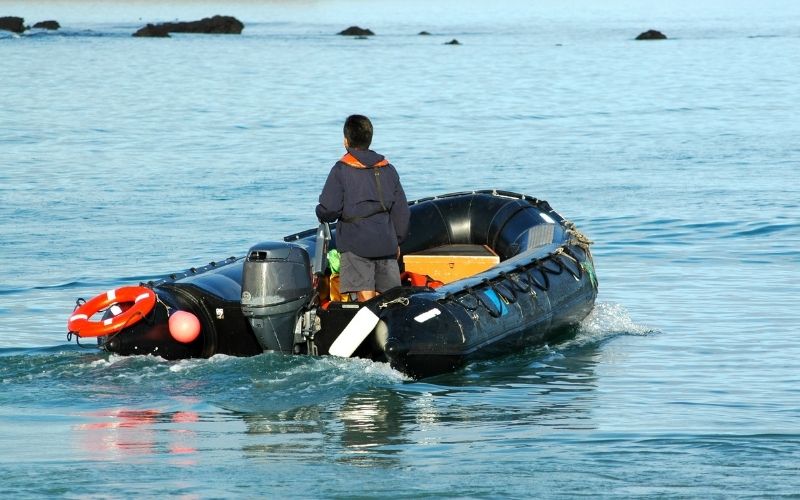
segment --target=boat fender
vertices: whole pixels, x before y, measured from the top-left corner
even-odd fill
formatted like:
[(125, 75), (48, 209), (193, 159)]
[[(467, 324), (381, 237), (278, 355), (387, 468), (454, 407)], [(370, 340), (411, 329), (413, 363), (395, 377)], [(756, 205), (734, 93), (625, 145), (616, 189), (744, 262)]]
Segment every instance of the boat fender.
[(364, 340), (373, 330), (377, 325), (380, 319), (378, 315), (366, 304), (358, 311), (331, 345), (328, 352), (332, 355), (340, 357), (350, 357)]
[(199, 335), (201, 331), (201, 324), (198, 318), (190, 312), (180, 310), (175, 312), (169, 317), (168, 324), (168, 329), (171, 335), (176, 341), (187, 344), (193, 342)]
[[(146, 316), (154, 308), (156, 301), (156, 294), (152, 289), (142, 286), (126, 286), (103, 293), (78, 306), (68, 320), (68, 331), (75, 334), (79, 337), (94, 337), (110, 335), (136, 323)], [(91, 320), (92, 316), (101, 311), (106, 310), (117, 304), (132, 304), (132, 305), (124, 311), (119, 308), (112, 310), (116, 314), (109, 318), (96, 321)]]

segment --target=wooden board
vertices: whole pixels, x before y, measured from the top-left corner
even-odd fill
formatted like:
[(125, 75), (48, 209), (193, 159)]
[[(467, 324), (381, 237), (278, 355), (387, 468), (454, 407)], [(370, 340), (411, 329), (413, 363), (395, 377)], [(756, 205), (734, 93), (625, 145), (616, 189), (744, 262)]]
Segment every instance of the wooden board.
[(487, 245), (462, 245), (446, 245), (403, 256), (405, 270), (430, 276), (435, 279), (447, 283), (477, 274), (498, 264), (501, 260)]

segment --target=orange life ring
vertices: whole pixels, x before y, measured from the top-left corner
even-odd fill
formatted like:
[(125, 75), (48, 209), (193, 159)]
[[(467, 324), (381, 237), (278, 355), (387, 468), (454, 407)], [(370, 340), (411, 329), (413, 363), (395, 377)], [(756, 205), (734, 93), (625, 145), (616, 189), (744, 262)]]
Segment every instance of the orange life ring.
[[(68, 321), (68, 330), (76, 334), (80, 337), (94, 337), (103, 336), (118, 332), (125, 327), (136, 323), (152, 310), (156, 301), (156, 294), (152, 289), (141, 286), (126, 286), (114, 290), (110, 290), (91, 299), (76, 309)], [(98, 312), (107, 309), (115, 304), (123, 304), (132, 303), (130, 307), (105, 320), (92, 321), (91, 317)]]

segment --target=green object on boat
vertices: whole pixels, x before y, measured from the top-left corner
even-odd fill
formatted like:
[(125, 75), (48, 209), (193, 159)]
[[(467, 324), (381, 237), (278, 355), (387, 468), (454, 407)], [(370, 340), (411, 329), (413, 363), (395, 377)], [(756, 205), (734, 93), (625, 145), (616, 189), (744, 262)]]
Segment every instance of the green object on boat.
[(329, 266), (331, 273), (335, 274), (339, 273), (340, 265), (340, 252), (336, 249), (330, 249), (327, 254), (327, 258)]

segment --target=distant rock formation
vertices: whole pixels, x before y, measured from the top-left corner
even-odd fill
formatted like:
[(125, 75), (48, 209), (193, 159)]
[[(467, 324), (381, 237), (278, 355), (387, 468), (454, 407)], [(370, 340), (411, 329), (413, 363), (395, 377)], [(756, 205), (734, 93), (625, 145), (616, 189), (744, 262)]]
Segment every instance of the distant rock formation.
[(666, 35), (656, 30), (649, 30), (639, 34), (636, 38), (636, 40), (658, 40), (667, 39)]
[(22, 33), (25, 29), (24, 22), (24, 18), (9, 16), (4, 17), (0, 17), (0, 30), (10, 31), (16, 33)]
[(44, 21), (38, 22), (32, 28), (51, 30), (57, 30), (60, 28), (60, 24), (54, 20), (48, 20)]
[(451, 41), (443, 43), (446, 45), (461, 45), (461, 43), (456, 39), (452, 39)]
[(356, 26), (352, 26), (338, 33), (338, 35), (349, 36), (363, 37), (376, 35), (370, 29), (366, 29)]
[(161, 25), (147, 24), (146, 26), (141, 28), (135, 32), (132, 36), (137, 37), (170, 37), (169, 32), (165, 26)]
[(169, 33), (188, 33), (211, 34), (240, 34), (244, 28), (244, 24), (235, 18), (230, 16), (224, 16), (216, 15), (210, 18), (204, 18), (198, 21), (154, 24), (148, 24), (133, 34), (133, 36), (140, 37), (169, 37)]
[(165, 23), (169, 32), (188, 33), (215, 34), (240, 34), (244, 28), (244, 24), (237, 19), (231, 16), (224, 16), (216, 15), (210, 18), (204, 18), (198, 21), (173, 23)]
[(418, 35), (425, 36), (430, 36), (431, 34), (430, 32), (426, 31), (422, 31), (418, 33)]

